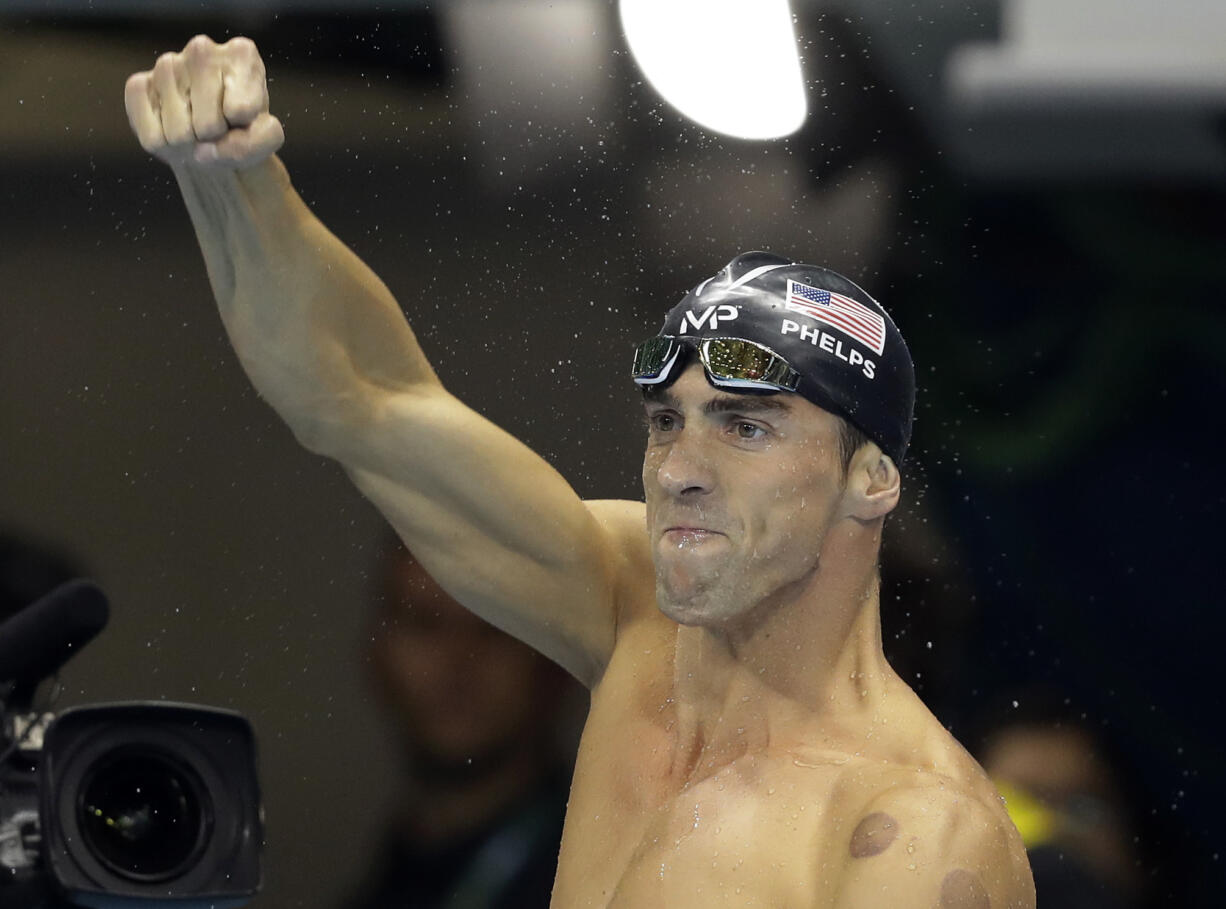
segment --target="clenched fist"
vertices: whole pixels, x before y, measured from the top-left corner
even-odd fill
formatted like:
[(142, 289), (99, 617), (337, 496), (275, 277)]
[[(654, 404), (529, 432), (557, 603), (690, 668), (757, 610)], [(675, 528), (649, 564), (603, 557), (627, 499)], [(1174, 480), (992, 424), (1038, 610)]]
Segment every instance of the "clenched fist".
[(203, 35), (192, 38), (181, 53), (165, 53), (157, 59), (154, 69), (132, 75), (125, 85), (125, 105), (131, 126), (144, 149), (173, 165), (190, 163), (234, 169), (243, 168), (263, 161), (280, 147), (285, 139), (280, 122), (268, 112), (268, 96), (264, 65), (252, 40), (238, 36), (220, 45)]

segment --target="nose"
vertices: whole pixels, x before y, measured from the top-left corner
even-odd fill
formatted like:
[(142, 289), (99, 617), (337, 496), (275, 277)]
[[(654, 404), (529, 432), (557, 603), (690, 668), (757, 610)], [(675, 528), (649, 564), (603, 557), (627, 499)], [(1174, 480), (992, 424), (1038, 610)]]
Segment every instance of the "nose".
[(698, 434), (693, 431), (683, 429), (662, 454), (656, 469), (656, 477), (661, 488), (669, 495), (680, 498), (697, 498), (710, 493), (715, 488), (715, 471), (711, 458)]

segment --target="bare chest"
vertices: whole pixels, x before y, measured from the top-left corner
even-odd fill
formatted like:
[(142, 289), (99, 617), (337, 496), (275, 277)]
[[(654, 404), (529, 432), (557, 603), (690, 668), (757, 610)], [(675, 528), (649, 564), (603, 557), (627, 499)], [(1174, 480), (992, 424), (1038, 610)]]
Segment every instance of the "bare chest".
[(832, 876), (841, 865), (850, 831), (841, 830), (848, 803), (856, 799), (842, 756), (790, 751), (751, 751), (738, 755), (686, 751), (670, 727), (664, 710), (655, 718), (615, 711), (604, 714), (597, 705), (590, 718), (576, 772), (554, 894), (555, 907), (677, 907), (818, 905), (815, 895), (830, 889), (822, 879), (827, 863)]

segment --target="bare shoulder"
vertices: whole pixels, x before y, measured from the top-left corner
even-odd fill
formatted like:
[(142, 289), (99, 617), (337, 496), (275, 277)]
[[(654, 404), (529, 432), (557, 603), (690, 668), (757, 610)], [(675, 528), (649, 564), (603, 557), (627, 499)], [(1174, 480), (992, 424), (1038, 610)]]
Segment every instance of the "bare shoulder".
[(646, 507), (643, 502), (624, 500), (585, 500), (585, 505), (600, 527), (606, 539), (611, 542), (619, 557), (626, 561), (628, 569), (640, 569), (651, 566), (651, 557), (646, 524)]
[(599, 525), (613, 552), (615, 575), (617, 579), (619, 623), (644, 614), (654, 614), (654, 571), (646, 524), (646, 507), (643, 502), (626, 500), (586, 500), (585, 505)]
[(585, 504), (596, 519), (610, 531), (626, 535), (635, 539), (645, 547), (647, 543), (646, 522), (646, 507), (644, 501), (620, 500), (585, 500)]
[(838, 909), (865, 909), (887, 905), (901, 909), (1033, 909), (1035, 902), (1033, 881), (1023, 846), (999, 799), (977, 781), (960, 782), (940, 774), (918, 771), (895, 780), (867, 802), (858, 817), (843, 829), (850, 830), (834, 905)]

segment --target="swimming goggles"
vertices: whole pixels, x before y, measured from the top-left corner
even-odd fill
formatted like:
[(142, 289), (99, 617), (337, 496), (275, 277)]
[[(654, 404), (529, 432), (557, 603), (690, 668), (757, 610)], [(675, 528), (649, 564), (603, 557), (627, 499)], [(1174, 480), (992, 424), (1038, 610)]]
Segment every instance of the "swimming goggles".
[(664, 383), (675, 377), (671, 374), (685, 349), (696, 349), (699, 359), (711, 383), (718, 387), (775, 391), (796, 391), (801, 377), (780, 355), (764, 345), (738, 338), (705, 338), (695, 342), (673, 336), (658, 336), (641, 343), (635, 350), (632, 376), (637, 385), (646, 386)]

